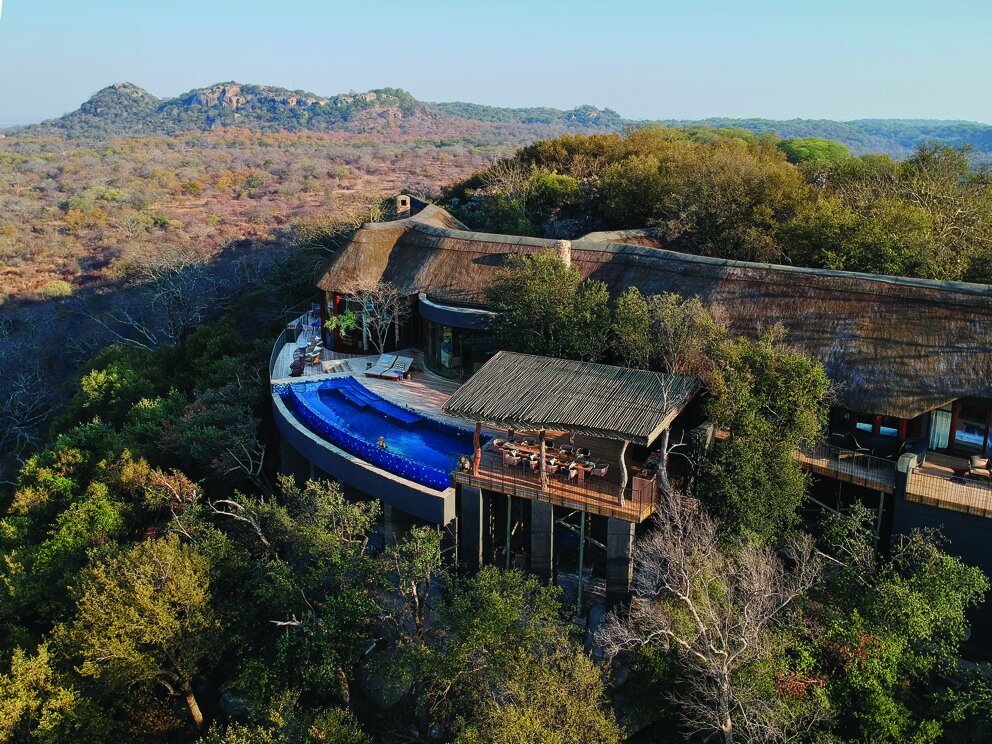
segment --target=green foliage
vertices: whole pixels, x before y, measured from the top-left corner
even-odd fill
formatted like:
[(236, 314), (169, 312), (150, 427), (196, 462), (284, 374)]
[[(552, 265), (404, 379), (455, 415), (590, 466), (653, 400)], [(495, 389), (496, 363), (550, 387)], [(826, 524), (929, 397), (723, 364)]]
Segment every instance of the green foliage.
[[(912, 741), (935, 741), (941, 734), (942, 707), (946, 694), (941, 692), (941, 675), (953, 674), (960, 646), (967, 633), (966, 610), (980, 601), (990, 584), (981, 571), (942, 551), (936, 536), (927, 532), (915, 532), (896, 541), (887, 560), (875, 555), (868, 526), (872, 517), (863, 507), (857, 507), (848, 515), (829, 518), (825, 538), (827, 548), (838, 561), (830, 563), (823, 580), (812, 594), (809, 611), (823, 629), (811, 639), (821, 669), (830, 671), (827, 691), (838, 717), (836, 729), (842, 737), (883, 742)], [(970, 715), (966, 707), (959, 714)]]
[(602, 703), (603, 686), (599, 671), (584, 655), (560, 619), (560, 590), (518, 571), (502, 571), (489, 565), (471, 579), (453, 581), (447, 602), (440, 612), (441, 640), (422, 661), (436, 711), (460, 741), (584, 741), (607, 742), (619, 740), (618, 728)]
[(41, 744), (57, 744), (66, 740), (86, 744), (104, 742), (111, 734), (112, 726), (103, 713), (85, 697), (73, 683), (52, 666), (53, 659), (47, 644), (41, 644), (33, 656), (18, 648), (13, 649), (9, 674), (0, 675), (0, 742), (37, 742)]
[(580, 650), (539, 657), (524, 652), (511, 664), (509, 677), (498, 701), (487, 699), (476, 714), (479, 721), (463, 730), (455, 741), (464, 744), (529, 744), (534, 741), (543, 744), (569, 744), (574, 741), (592, 744), (615, 744), (622, 740), (621, 731), (612, 717), (596, 702), (604, 700), (605, 692), (601, 674), (592, 661)]
[(337, 331), (342, 337), (346, 338), (354, 331), (358, 328), (359, 322), (358, 316), (354, 311), (349, 309), (345, 312), (337, 315), (331, 315), (325, 323), (325, 328), (330, 331)]
[(825, 424), (826, 410), (824, 402), (829, 382), (822, 365), (804, 356), (787, 351), (780, 345), (781, 333), (774, 331), (755, 341), (741, 337), (723, 340), (713, 348), (714, 362), (707, 376), (712, 396), (707, 409), (717, 424), (731, 431), (730, 439), (716, 444), (704, 468), (699, 490), (700, 498), (721, 520), (727, 537), (746, 535), (761, 542), (774, 541), (796, 523), (796, 511), (805, 498), (808, 477), (791, 455), (800, 442), (815, 440)]
[(616, 229), (655, 227), (663, 245), (684, 252), (739, 260), (778, 263), (923, 278), (992, 281), (992, 199), (988, 170), (974, 167), (972, 151), (923, 143), (902, 163), (878, 154), (852, 158), (843, 144), (822, 138), (802, 136), (781, 140), (770, 134), (757, 136), (741, 129), (674, 129), (646, 125), (625, 135), (566, 136), (533, 144), (450, 191), (462, 201), (459, 217), (486, 230), (534, 235), (547, 228), (550, 236), (579, 236), (586, 225)]
[(811, 162), (819, 164), (842, 160), (851, 157), (848, 148), (842, 143), (817, 137), (800, 137), (780, 140), (777, 145), (785, 154), (790, 163), (796, 163)]
[(211, 727), (207, 734), (197, 740), (202, 744), (370, 744), (371, 740), (366, 736), (352, 714), (342, 708), (322, 709), (310, 715), (296, 713), (288, 720), (282, 719), (279, 724), (246, 724), (234, 723), (222, 728), (218, 726)]
[[(210, 604), (209, 583), (210, 566), (206, 558), (191, 546), (182, 544), (176, 534), (164, 538), (140, 543), (119, 556), (104, 561), (83, 573), (77, 593), (77, 615), (64, 632), (64, 642), (74, 649), (80, 660), (79, 674), (102, 680), (109, 688), (123, 691), (134, 685), (161, 686), (172, 695), (181, 695), (192, 701), (192, 687), (218, 646), (220, 629)], [(190, 702), (191, 713), (197, 718), (199, 711), (193, 711), (195, 702)]]
[(62, 280), (50, 280), (39, 292), (40, 296), (45, 299), (53, 299), (67, 297), (71, 296), (73, 292), (73, 288), (70, 283)]
[(636, 287), (632, 286), (623, 292), (618, 298), (614, 308), (614, 315), (611, 331), (611, 352), (623, 366), (637, 368), (647, 368), (651, 355), (652, 344), (650, 307), (648, 303)]
[(521, 352), (594, 361), (601, 358), (606, 349), (610, 327), (610, 313), (605, 285), (600, 282), (583, 281), (577, 269), (565, 265), (553, 252), (540, 254), (512, 256), (496, 283), (489, 290), (488, 297), (498, 315), (493, 324), (499, 347)]

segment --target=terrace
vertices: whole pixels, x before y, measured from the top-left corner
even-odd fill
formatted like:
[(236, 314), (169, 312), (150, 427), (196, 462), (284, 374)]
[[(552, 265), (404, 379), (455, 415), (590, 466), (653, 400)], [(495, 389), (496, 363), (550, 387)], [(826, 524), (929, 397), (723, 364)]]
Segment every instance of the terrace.
[[(921, 453), (922, 464), (912, 460), (905, 477), (905, 498), (910, 501), (992, 519), (992, 481), (988, 478), (969, 475), (969, 462), (963, 458), (925, 451)], [(897, 488), (898, 458), (874, 456), (867, 451), (842, 448), (822, 441), (813, 445), (800, 447), (793, 456), (809, 472), (884, 493), (894, 493)]]
[[(442, 409), (448, 414), (475, 422), (477, 434), (474, 457), (452, 457), (452, 481), (457, 483), (639, 524), (653, 513), (657, 504), (659, 470), (663, 467), (660, 447), (654, 448), (699, 388), (695, 378), (500, 351), (454, 394)], [(482, 447), (479, 438), (483, 425), (503, 431), (504, 436)]]
[[(581, 436), (569, 436), (567, 432), (546, 432), (546, 470), (544, 479), (533, 455), (539, 456), (539, 444), (525, 445), (524, 441), (539, 442), (540, 432), (518, 432), (514, 440), (500, 447), (498, 438), (481, 448), (481, 456), (477, 469), (467, 457), (451, 455), (452, 481), (458, 484), (477, 487), (526, 499), (543, 501), (566, 508), (638, 523), (648, 518), (654, 511), (657, 504), (657, 464), (660, 459), (660, 451), (638, 458), (623, 452), (622, 442)], [(594, 474), (596, 468), (576, 461), (575, 456), (562, 453), (557, 448), (564, 445), (587, 450), (589, 454), (587, 461), (606, 466), (604, 474)], [(633, 475), (624, 484), (621, 474), (626, 469)], [(547, 448), (547, 441), (555, 442), (552, 449)], [(639, 460), (640, 464), (632, 464), (632, 460)], [(622, 457), (625, 467), (619, 465)]]

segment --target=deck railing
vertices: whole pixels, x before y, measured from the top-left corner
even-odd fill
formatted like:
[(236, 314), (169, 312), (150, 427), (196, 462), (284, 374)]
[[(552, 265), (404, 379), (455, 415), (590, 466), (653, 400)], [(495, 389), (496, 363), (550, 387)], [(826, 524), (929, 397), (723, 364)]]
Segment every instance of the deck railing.
[(873, 455), (866, 451), (859, 451), (838, 447), (822, 440), (814, 443), (803, 443), (796, 449), (796, 459), (809, 470), (847, 482), (876, 489), (886, 490), (890, 492), (894, 489), (895, 481), (896, 461)]
[[(546, 501), (562, 506), (639, 522), (652, 514), (658, 503), (658, 485), (656, 476), (645, 478), (631, 475), (624, 491), (623, 504), (620, 499), (619, 480), (587, 474), (581, 481), (577, 476), (566, 478), (561, 470), (547, 476), (547, 489), (542, 488), (540, 475), (527, 464), (516, 465), (504, 463), (500, 455), (486, 451), (483, 455), (478, 472), (473, 472), (472, 455), (456, 454), (449, 455), (452, 482), (475, 486), (503, 493), (508, 493), (535, 500)], [(617, 464), (611, 463), (611, 477)]]
[(271, 382), (277, 361), (286, 344), (297, 340), (302, 333), (314, 331), (314, 322), (319, 326), (319, 310), (315, 310), (313, 301), (307, 300), (296, 305), (282, 313), (283, 321), (283, 329), (277, 337), (270, 354), (269, 369), (269, 376)]
[(917, 468), (911, 472), (907, 485), (906, 498), (911, 501), (988, 518), (992, 518), (992, 483), (960, 476), (935, 473)]

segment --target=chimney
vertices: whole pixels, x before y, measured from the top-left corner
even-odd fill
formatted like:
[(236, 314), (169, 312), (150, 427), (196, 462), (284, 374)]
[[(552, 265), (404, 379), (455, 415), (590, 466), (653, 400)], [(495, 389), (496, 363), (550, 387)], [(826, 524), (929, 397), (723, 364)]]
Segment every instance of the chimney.
[(571, 242), (568, 240), (559, 240), (555, 242), (555, 247), (559, 259), (567, 266), (571, 266)]
[(395, 197), (395, 212), (397, 218), (402, 218), (410, 216), (411, 208), (410, 196), (404, 194), (400, 194)]

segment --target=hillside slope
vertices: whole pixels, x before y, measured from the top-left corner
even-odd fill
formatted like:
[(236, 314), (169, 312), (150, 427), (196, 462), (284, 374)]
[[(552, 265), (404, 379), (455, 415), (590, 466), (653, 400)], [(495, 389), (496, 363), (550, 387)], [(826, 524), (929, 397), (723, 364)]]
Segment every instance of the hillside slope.
[(388, 133), (427, 138), (444, 138), (484, 133), (487, 139), (520, 143), (565, 132), (618, 132), (628, 127), (650, 124), (678, 127), (740, 128), (757, 133), (774, 133), (782, 138), (819, 137), (844, 143), (854, 154), (881, 153), (902, 159), (923, 143), (939, 141), (952, 146), (972, 146), (978, 160), (992, 161), (992, 126), (975, 122), (930, 120), (870, 119), (846, 121), (795, 119), (722, 118), (644, 121), (626, 120), (615, 111), (584, 104), (568, 111), (548, 107), (504, 108), (464, 102), (424, 103), (402, 89), (388, 88), (329, 96), (271, 86), (225, 82), (189, 91), (173, 98), (161, 99), (131, 83), (118, 83), (102, 89), (75, 111), (39, 124), (8, 129), (7, 134), (48, 135), (89, 139), (152, 134), (168, 135), (183, 132), (235, 127), (264, 132), (313, 132)]
[(465, 122), (502, 125), (551, 125), (560, 130), (620, 129), (624, 123), (615, 112), (584, 105), (568, 112), (551, 109), (507, 109), (458, 103), (434, 104), (419, 101), (406, 91), (390, 88), (328, 96), (276, 87), (226, 82), (192, 90), (170, 99), (160, 99), (131, 83), (118, 83), (102, 89), (75, 111), (53, 120), (7, 130), (8, 134), (51, 134), (74, 138), (100, 138), (141, 134), (172, 134), (184, 131), (203, 131), (225, 127), (236, 127), (269, 132), (373, 132), (388, 128), (426, 134)]

